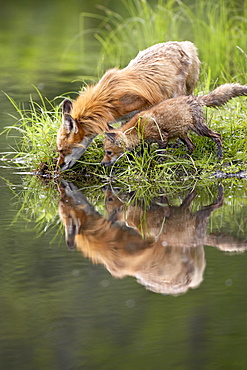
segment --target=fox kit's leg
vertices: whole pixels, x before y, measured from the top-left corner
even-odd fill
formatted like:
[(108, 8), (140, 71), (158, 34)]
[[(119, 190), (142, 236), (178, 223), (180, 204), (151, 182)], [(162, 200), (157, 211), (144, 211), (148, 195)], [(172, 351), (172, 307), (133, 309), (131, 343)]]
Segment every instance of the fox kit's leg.
[(221, 136), (219, 133), (215, 132), (210, 129), (204, 124), (200, 123), (199, 125), (196, 125), (191, 129), (199, 135), (202, 136), (210, 137), (216, 144), (218, 148), (217, 155), (218, 158), (222, 158), (222, 141)]
[(169, 135), (168, 133), (163, 131), (162, 133), (161, 131), (161, 140), (158, 141), (158, 146), (159, 150), (163, 150), (166, 149), (168, 142)]
[(218, 148), (217, 155), (218, 158), (222, 158), (223, 154), (222, 153), (222, 141), (221, 136), (220, 134), (213, 131), (209, 129), (208, 130), (208, 134), (206, 136), (210, 137), (217, 145)]
[(185, 136), (178, 138), (187, 146), (188, 150), (190, 153), (194, 151), (195, 147), (194, 143), (191, 140), (187, 135), (183, 135)]

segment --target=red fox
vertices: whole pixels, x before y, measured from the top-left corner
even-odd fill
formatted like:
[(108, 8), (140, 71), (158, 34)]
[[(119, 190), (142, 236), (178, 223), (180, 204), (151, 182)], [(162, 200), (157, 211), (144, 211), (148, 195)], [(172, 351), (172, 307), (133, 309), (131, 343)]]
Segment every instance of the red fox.
[(62, 113), (63, 121), (57, 135), (57, 147), (59, 154), (57, 165), (61, 170), (70, 169), (85, 151), (96, 135), (109, 130), (109, 122), (114, 121), (120, 117), (134, 111), (147, 108), (165, 99), (171, 98), (180, 95), (191, 94), (197, 82), (199, 76), (200, 64), (196, 49), (193, 43), (185, 41), (183, 42), (174, 42), (160, 43), (152, 46), (142, 51), (123, 69), (114, 68), (107, 71), (97, 84), (93, 86), (88, 86), (73, 103), (68, 98), (63, 102)]
[(112, 165), (120, 156), (126, 150), (132, 150), (143, 139), (149, 143), (154, 142), (158, 143), (159, 149), (165, 149), (170, 139), (179, 138), (187, 147), (190, 152), (194, 151), (195, 146), (187, 134), (190, 129), (201, 136), (206, 136), (211, 138), (217, 145), (218, 148), (217, 157), (222, 158), (222, 144), (221, 135), (211, 130), (207, 127), (203, 113), (202, 106), (213, 107), (221, 106), (234, 97), (245, 95), (247, 94), (247, 85), (233, 84), (225, 84), (220, 86), (208, 94), (200, 97), (191, 96), (181, 96), (163, 101), (147, 110), (138, 113), (127, 123), (120, 128), (106, 132), (106, 137), (104, 141), (104, 156), (102, 164), (106, 166)]

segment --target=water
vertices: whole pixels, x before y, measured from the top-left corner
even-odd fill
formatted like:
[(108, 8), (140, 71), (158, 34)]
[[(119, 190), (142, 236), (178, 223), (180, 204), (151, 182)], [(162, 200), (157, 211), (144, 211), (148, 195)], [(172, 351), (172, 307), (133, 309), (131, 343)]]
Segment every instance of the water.
[[(196, 187), (194, 192), (175, 193), (155, 200), (150, 208), (145, 208), (140, 200), (136, 204), (126, 205), (131, 195), (107, 188), (93, 192), (88, 188), (74, 196), (74, 184), (66, 183), (59, 189), (26, 174), (19, 174), (17, 169), (7, 169), (2, 162), (0, 170), (1, 203), (0, 222), (1, 253), (0, 264), (1, 285), (0, 290), (0, 369), (221, 369), (246, 369), (247, 322), (246, 225), (247, 211), (246, 180), (222, 180), (223, 187), (213, 183), (206, 188)], [(83, 59), (75, 36), (79, 30), (79, 11), (95, 11), (88, 2), (76, 1), (69, 3), (58, 1), (49, 2), (24, 1), (1, 5), (1, 66), (0, 71), (1, 89), (21, 104), (27, 102), (30, 94), (39, 99), (31, 84), (39, 87), (43, 95), (50, 99), (66, 92), (79, 90), (80, 82), (74, 81), (81, 75), (93, 73), (97, 58), (97, 49)], [(15, 110), (2, 92), (0, 98), (1, 130), (15, 121), (6, 113), (15, 114)], [(83, 240), (76, 239), (74, 232), (79, 222), (91, 236)], [(9, 145), (15, 145), (14, 139), (0, 136), (0, 152), (9, 150)], [(87, 204), (87, 210), (80, 211), (78, 204)], [(181, 207), (186, 198), (187, 206)], [(113, 6), (109, 1), (103, 4)], [(72, 249), (77, 242), (77, 250)], [(141, 238), (140, 232), (146, 236)]]

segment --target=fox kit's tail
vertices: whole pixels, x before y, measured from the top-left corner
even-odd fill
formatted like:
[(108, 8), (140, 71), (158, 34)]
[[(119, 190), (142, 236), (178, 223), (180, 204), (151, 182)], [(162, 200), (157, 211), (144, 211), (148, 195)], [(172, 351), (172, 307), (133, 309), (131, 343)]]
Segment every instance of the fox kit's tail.
[(241, 85), (237, 83), (236, 84), (232, 83), (228, 83), (220, 86), (208, 94), (197, 98), (200, 104), (210, 107), (215, 107), (224, 105), (224, 104), (232, 98), (239, 96), (247, 95), (247, 85)]

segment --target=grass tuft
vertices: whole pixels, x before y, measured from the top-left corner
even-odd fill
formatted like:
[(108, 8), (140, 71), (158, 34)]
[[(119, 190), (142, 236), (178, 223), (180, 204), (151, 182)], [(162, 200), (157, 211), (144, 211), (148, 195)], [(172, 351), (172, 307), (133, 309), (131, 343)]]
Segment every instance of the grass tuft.
[(28, 108), (19, 106), (16, 103), (11, 97), (7, 96), (16, 110), (17, 116), (14, 116), (15, 123), (11, 126), (6, 128), (2, 133), (15, 139), (16, 145), (9, 153), (2, 153), (3, 159), (10, 159), (18, 165), (26, 169), (33, 171), (38, 171), (42, 163), (46, 163), (48, 170), (54, 170), (54, 161), (57, 156), (56, 149), (56, 135), (61, 122), (60, 105), (55, 103), (57, 100), (61, 100), (61, 98), (54, 99), (54, 101), (50, 101), (41, 95), (41, 94), (37, 89), (41, 103), (34, 102), (31, 96)]

